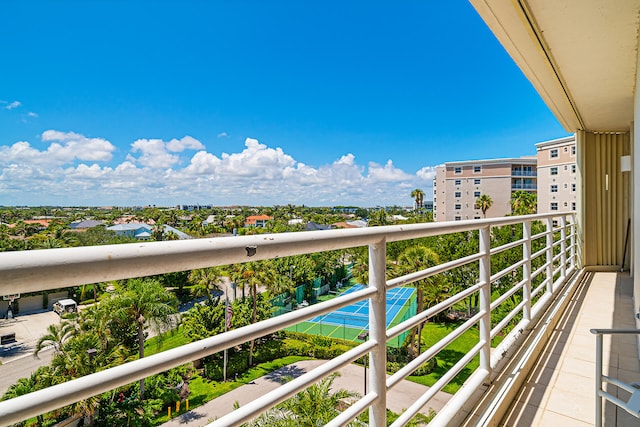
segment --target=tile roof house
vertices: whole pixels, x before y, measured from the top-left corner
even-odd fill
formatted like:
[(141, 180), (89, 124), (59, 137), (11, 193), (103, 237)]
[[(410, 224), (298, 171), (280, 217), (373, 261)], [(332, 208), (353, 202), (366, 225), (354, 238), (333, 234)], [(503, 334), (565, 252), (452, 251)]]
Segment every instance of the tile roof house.
[[(116, 232), (116, 234), (133, 237), (139, 240), (150, 240), (153, 231), (153, 227), (149, 225), (141, 223), (129, 223), (127, 224), (119, 224), (106, 228), (109, 230)], [(171, 232), (178, 236), (179, 240), (191, 239), (192, 237), (168, 225), (163, 225), (163, 232), (166, 233)]]
[(270, 220), (273, 220), (273, 217), (266, 215), (251, 215), (253, 216), (248, 216), (245, 221), (245, 227), (265, 227), (267, 222)]

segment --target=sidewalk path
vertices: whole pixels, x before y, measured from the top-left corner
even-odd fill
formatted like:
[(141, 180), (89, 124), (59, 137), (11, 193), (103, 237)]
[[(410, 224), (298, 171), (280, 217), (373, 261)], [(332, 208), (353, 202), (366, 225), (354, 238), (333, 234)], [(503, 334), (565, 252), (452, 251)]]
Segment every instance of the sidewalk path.
[[(309, 360), (299, 362), (282, 368), (255, 380), (255, 384), (250, 383), (237, 388), (232, 391), (163, 424), (162, 427), (178, 427), (188, 425), (192, 427), (204, 426), (232, 411), (236, 401), (242, 406), (266, 394), (280, 385), (280, 378), (288, 376), (296, 378), (325, 362), (321, 360)], [(400, 413), (416, 400), (426, 391), (428, 387), (404, 380), (389, 392), (387, 399), (387, 408), (394, 412)], [(364, 385), (363, 375), (364, 368), (357, 365), (349, 365), (339, 371), (341, 376), (336, 378), (333, 384), (334, 390), (344, 388), (362, 394)], [(444, 406), (451, 396), (446, 393), (438, 393), (431, 402), (431, 407), (437, 412)], [(428, 413), (429, 407), (423, 409), (424, 414)]]

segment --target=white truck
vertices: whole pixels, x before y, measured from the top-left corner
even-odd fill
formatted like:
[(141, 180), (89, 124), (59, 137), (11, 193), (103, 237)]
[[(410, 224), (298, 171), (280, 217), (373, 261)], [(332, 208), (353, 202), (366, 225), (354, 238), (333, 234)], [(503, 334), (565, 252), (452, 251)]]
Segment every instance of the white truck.
[(53, 304), (53, 310), (60, 316), (65, 313), (72, 313), (77, 311), (77, 302), (72, 299), (61, 299)]

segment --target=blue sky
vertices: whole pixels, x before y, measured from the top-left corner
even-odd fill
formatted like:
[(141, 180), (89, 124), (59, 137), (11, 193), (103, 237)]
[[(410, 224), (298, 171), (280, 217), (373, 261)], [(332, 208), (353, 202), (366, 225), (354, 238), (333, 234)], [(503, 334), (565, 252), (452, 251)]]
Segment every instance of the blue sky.
[(431, 199), (433, 168), (447, 161), (533, 155), (535, 143), (567, 134), (467, 1), (438, 2), (416, 1), (395, 2), (191, 1), (38, 2), (10, 0), (0, 3), (0, 17), (4, 34), (0, 58), (0, 205), (148, 205), (171, 206), (185, 203), (271, 205), (277, 204), (336, 205), (411, 205), (411, 189), (422, 188)]

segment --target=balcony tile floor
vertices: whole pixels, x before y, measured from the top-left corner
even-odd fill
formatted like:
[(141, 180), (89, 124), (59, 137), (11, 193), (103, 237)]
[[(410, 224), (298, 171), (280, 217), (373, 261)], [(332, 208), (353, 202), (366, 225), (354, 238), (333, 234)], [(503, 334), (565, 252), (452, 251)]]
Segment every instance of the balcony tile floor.
[[(595, 336), (589, 332), (593, 328), (636, 328), (632, 296), (632, 280), (628, 273), (606, 272), (590, 273), (577, 290), (537, 364), (519, 394), (516, 402), (502, 421), (501, 426), (594, 426), (595, 408)], [(603, 363), (605, 374), (629, 382), (640, 381), (640, 365), (635, 337), (630, 334), (604, 337)], [(640, 426), (640, 420), (607, 401), (604, 411), (604, 426)], [(626, 401), (630, 395), (620, 389), (617, 396)], [(616, 390), (612, 385), (610, 389)]]

